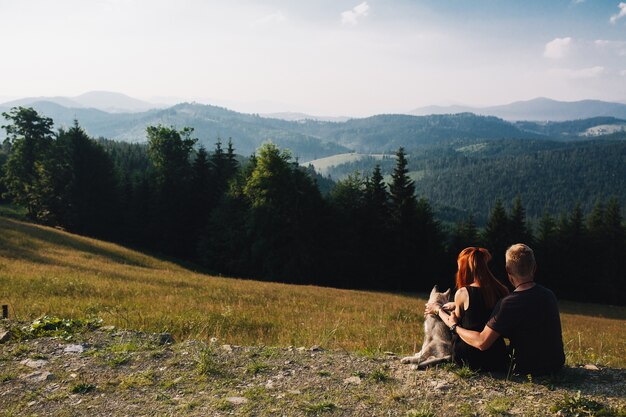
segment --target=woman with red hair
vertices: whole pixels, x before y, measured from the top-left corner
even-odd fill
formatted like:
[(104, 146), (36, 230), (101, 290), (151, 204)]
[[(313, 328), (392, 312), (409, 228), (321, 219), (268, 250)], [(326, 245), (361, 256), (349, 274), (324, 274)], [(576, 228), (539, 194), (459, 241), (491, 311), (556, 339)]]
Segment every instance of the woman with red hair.
[[(453, 303), (448, 303), (444, 309), (454, 309), (454, 313), (459, 319), (458, 325), (466, 329), (481, 331), (489, 319), (496, 302), (509, 293), (508, 289), (496, 279), (488, 267), (488, 262), (493, 258), (487, 249), (476, 247), (468, 247), (461, 251), (457, 259), (458, 269), (456, 276), (456, 292)], [(453, 334), (454, 360), (459, 364), (465, 364), (473, 369), (487, 371), (505, 371), (507, 358), (506, 347), (503, 339), (499, 338), (489, 349), (482, 351), (465, 343), (458, 335)], [(425, 313), (439, 315), (442, 309), (439, 305), (427, 305)]]

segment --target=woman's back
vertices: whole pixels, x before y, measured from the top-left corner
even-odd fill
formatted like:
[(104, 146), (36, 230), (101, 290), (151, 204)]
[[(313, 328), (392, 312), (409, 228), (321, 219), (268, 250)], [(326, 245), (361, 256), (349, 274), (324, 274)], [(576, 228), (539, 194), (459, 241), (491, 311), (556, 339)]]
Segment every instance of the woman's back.
[[(506, 367), (506, 347), (503, 339), (499, 338), (488, 350), (481, 351), (467, 344), (456, 335), (453, 337), (454, 353), (454, 359), (459, 364), (465, 364), (474, 369), (486, 371), (504, 371)], [(481, 332), (491, 315), (492, 309), (486, 306), (483, 293), (480, 287), (472, 286), (465, 286), (469, 299), (469, 305), (467, 310), (461, 310), (461, 314), (459, 324), (462, 328)]]

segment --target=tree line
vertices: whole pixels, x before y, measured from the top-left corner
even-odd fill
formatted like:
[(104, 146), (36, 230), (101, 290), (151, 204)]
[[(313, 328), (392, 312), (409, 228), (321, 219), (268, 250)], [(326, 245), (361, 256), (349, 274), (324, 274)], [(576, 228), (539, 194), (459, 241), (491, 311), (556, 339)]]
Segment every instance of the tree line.
[(305, 284), (400, 291), (424, 291), (435, 285), (452, 286), (458, 252), (466, 246), (485, 246), (494, 254), (493, 272), (505, 282), (504, 251), (511, 244), (524, 241), (535, 247), (539, 265), (538, 279), (556, 291), (559, 297), (589, 301), (624, 303), (626, 233), (617, 198), (597, 202), (593, 210), (585, 215), (579, 206), (556, 217), (546, 211), (535, 231), (528, 221), (519, 196), (508, 212), (501, 201), (496, 201), (483, 231), (479, 229), (471, 215), (447, 232), (438, 221), (428, 200), (417, 197), (414, 181), (409, 176), (407, 156), (403, 148), (398, 149), (389, 185), (385, 182), (379, 165), (366, 175), (353, 174), (335, 184), (326, 195), (319, 191), (324, 180), (293, 160), (289, 152), (267, 142), (247, 159), (236, 155), (232, 140), (225, 145), (219, 138), (211, 152), (196, 143), (192, 129), (149, 125), (146, 145), (91, 139), (76, 121), (71, 128), (53, 131), (53, 121), (29, 108), (15, 108), (5, 114), (7, 138), (0, 153), (3, 199), (24, 208), (30, 220), (65, 228), (70, 231), (111, 240), (201, 265), (208, 271), (231, 276)]

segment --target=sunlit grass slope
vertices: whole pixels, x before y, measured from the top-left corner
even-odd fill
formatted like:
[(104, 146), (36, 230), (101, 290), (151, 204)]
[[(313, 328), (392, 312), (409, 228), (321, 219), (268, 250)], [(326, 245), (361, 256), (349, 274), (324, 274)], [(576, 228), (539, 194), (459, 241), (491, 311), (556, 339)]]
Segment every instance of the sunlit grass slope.
[[(247, 345), (305, 346), (320, 345), (326, 348), (341, 348), (352, 351), (409, 353), (422, 341), (423, 297), (271, 283), (217, 277), (195, 273), (173, 263), (160, 260), (116, 245), (74, 235), (57, 230), (0, 217), (0, 303), (10, 305), (12, 315), (19, 320), (29, 320), (44, 314), (75, 318), (95, 315), (103, 318), (106, 324), (148, 331), (169, 331), (178, 339), (216, 337), (224, 343)], [(626, 308), (564, 303), (562, 319), (569, 363), (596, 363), (622, 367), (626, 366)]]

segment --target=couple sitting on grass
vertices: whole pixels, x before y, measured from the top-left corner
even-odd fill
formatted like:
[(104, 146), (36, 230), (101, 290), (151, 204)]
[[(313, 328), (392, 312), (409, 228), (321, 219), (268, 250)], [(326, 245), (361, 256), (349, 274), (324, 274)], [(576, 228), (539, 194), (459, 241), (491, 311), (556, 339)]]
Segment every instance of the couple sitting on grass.
[[(556, 298), (552, 291), (534, 282), (536, 264), (532, 249), (525, 244), (515, 244), (506, 250), (506, 270), (509, 281), (514, 288), (512, 293), (494, 277), (487, 264), (491, 259), (490, 253), (484, 248), (471, 247), (463, 250), (458, 257), (458, 271), (456, 277), (457, 290), (453, 301), (443, 305), (432, 302), (426, 303), (425, 314), (433, 314), (442, 319), (452, 332), (453, 356), (456, 363), (466, 365), (473, 369), (487, 371), (506, 371), (511, 369), (518, 374), (546, 375), (554, 373), (561, 369), (565, 361), (559, 312)], [(503, 338), (511, 340), (508, 350)]]

